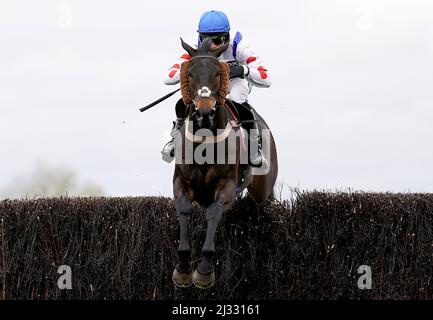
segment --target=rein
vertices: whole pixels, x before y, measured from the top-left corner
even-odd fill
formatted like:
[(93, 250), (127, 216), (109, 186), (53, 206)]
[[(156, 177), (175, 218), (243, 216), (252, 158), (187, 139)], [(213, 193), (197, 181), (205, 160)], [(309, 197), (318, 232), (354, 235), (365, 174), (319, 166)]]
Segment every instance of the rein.
[(242, 137), (241, 141), (241, 145), (244, 151), (248, 150), (247, 149), (245, 143), (245, 134), (244, 130), (240, 124), (238, 119), (230, 107), (224, 102), (224, 109), (226, 113), (230, 114), (233, 120), (228, 120), (223, 132), (217, 135), (208, 136), (204, 136), (193, 134), (190, 129), (191, 123), (189, 115), (185, 120), (185, 138), (194, 143), (198, 143), (211, 144), (219, 143), (225, 140), (229, 136), (230, 132), (233, 128), (239, 128)]
[(189, 130), (192, 123), (189, 119), (188, 117), (185, 121), (185, 138), (192, 142), (196, 143), (211, 144), (219, 143), (225, 140), (229, 136), (230, 132), (233, 128), (237, 127), (237, 123), (236, 122), (232, 120), (228, 121), (224, 130), (220, 134), (216, 135), (208, 136), (204, 136), (193, 134), (192, 134), (190, 130)]

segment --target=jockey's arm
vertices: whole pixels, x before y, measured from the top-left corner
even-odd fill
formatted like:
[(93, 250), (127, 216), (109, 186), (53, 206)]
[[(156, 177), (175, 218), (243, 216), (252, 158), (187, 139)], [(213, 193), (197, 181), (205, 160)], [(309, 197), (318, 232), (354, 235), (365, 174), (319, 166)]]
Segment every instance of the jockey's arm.
[(236, 58), (239, 62), (244, 68), (244, 74), (248, 81), (254, 85), (258, 87), (264, 87), (266, 88), (271, 86), (271, 81), (267, 70), (263, 64), (258, 54), (247, 44), (243, 40), (238, 44), (237, 51), (237, 56)]
[(180, 68), (181, 64), (185, 61), (189, 61), (191, 58), (187, 53), (183, 53), (178, 59), (166, 73), (163, 80), (164, 84), (169, 85), (174, 85), (180, 82)]

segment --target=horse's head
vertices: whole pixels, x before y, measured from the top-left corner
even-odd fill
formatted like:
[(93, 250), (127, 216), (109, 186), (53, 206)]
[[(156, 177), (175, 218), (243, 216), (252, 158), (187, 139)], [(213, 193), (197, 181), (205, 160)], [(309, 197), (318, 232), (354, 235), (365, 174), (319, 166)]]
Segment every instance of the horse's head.
[(181, 67), (181, 85), (182, 97), (186, 105), (194, 104), (195, 110), (195, 119), (200, 127), (212, 127), (214, 124), (214, 118), (218, 107), (224, 104), (224, 99), (228, 93), (229, 75), (229, 69), (227, 64), (218, 60), (219, 54), (227, 49), (227, 44), (215, 50), (211, 50), (211, 41), (207, 38), (198, 49), (192, 48), (181, 39), (182, 47), (188, 52), (191, 57), (189, 61), (183, 63)]

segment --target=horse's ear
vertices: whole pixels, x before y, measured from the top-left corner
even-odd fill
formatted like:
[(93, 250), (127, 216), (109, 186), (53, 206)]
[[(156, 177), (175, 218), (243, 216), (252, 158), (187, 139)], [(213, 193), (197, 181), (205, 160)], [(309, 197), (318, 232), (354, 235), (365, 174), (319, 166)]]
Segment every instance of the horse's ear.
[(229, 42), (226, 42), (224, 45), (214, 50), (209, 51), (212, 53), (210, 54), (212, 54), (216, 57), (217, 57), (228, 48), (229, 44)]
[(182, 47), (186, 50), (191, 57), (194, 56), (197, 51), (197, 50), (188, 45), (186, 42), (184, 42), (182, 38), (180, 38)]

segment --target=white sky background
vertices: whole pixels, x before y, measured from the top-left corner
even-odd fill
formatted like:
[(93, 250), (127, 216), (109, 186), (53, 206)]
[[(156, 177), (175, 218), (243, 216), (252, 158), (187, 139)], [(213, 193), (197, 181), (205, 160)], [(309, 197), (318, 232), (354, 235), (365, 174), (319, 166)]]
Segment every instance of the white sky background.
[(305, 189), (353, 189), (369, 191), (433, 191), (433, 1), (360, 0), (294, 1), (56, 1), (23, 1), (1, 0), (0, 5), (0, 190), (15, 177), (29, 174), (37, 161), (66, 166), (78, 171), (81, 178), (102, 185), (108, 196), (172, 195), (172, 177), (174, 165), (161, 161), (160, 151), (168, 136), (178, 95), (142, 114), (138, 109), (174, 89), (161, 83), (163, 75), (182, 52), (179, 37), (189, 39), (195, 35), (200, 14), (209, 9), (225, 10), (231, 22), (233, 31), (239, 30), (262, 58), (274, 82), (270, 89), (254, 88), (250, 98), (251, 103), (267, 121), (276, 139), (280, 166), (279, 181), (290, 187)]

